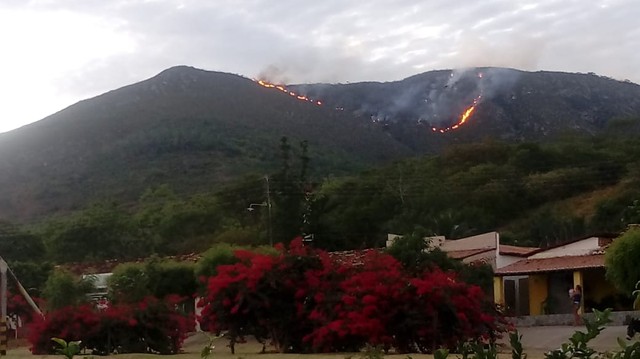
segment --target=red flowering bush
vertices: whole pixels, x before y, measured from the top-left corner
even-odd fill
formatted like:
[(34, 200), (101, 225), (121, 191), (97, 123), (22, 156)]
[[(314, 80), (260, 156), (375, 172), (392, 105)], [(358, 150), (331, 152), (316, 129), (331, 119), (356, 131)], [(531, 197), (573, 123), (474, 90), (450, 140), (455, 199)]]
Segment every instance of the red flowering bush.
[(368, 344), (378, 345), (404, 352), (418, 351), (427, 352), (442, 346), (450, 347), (460, 341), (493, 337), (504, 329), (501, 317), (479, 288), (459, 281), (453, 275), (437, 271), (427, 273), (417, 278), (412, 278), (393, 257), (373, 251), (367, 253), (360, 264), (342, 263), (332, 260), (326, 253), (305, 248), (300, 241), (294, 241), (288, 250), (281, 248), (278, 256), (239, 251), (235, 253), (239, 260), (236, 264), (218, 266), (218, 274), (208, 279), (201, 320), (203, 328), (216, 332), (227, 331), (232, 346), (238, 339), (250, 334), (270, 339), (278, 350), (283, 352), (336, 351), (356, 351)]
[(99, 325), (100, 320), (96, 311), (89, 304), (77, 307), (65, 307), (47, 314), (46, 318), (35, 318), (29, 328), (29, 334), (28, 339), (32, 346), (31, 351), (35, 354), (50, 354), (55, 353), (56, 344), (51, 341), (52, 336), (64, 339), (67, 341), (75, 341), (82, 340), (84, 345), (91, 341), (99, 330)]
[(208, 279), (206, 296), (201, 304), (204, 308), (200, 320), (202, 327), (213, 332), (227, 331), (233, 351), (233, 344), (247, 335), (255, 335), (259, 340), (269, 337), (278, 351), (303, 351), (305, 346), (302, 340), (304, 333), (308, 332), (308, 322), (298, 318), (305, 318), (306, 308), (304, 298), (310, 285), (306, 278), (307, 272), (322, 270), (323, 262), (320, 256), (296, 242), (292, 244), (288, 252), (282, 251), (278, 256), (259, 254), (247, 251), (236, 251), (238, 263), (218, 266), (218, 274)]
[(176, 310), (175, 301), (168, 300), (162, 301), (152, 298), (148, 298), (137, 304), (131, 304), (111, 306), (103, 310), (98, 310), (89, 304), (75, 307), (67, 307), (48, 313), (45, 318), (35, 319), (31, 326), (28, 339), (32, 346), (31, 351), (35, 354), (51, 354), (55, 352), (55, 346), (51, 339), (53, 337), (61, 338), (67, 341), (81, 341), (82, 349), (89, 349), (98, 354), (105, 355), (116, 351), (120, 353), (143, 352), (148, 352), (164, 354), (170, 354), (178, 352), (188, 332), (193, 329), (193, 319), (180, 313)]
[[(23, 323), (30, 323), (34, 317), (39, 316), (28, 303), (27, 301), (21, 293), (14, 294), (10, 290), (7, 295), (8, 296), (7, 305), (7, 315), (16, 321), (19, 316)], [(42, 307), (42, 301), (38, 298), (32, 298), (36, 304), (40, 307)]]
[(454, 274), (437, 271), (424, 273), (420, 278), (414, 278), (410, 280), (408, 300), (406, 304), (405, 313), (406, 320), (398, 323), (396, 332), (401, 334), (402, 341), (395, 344), (402, 351), (413, 351), (430, 352), (441, 347), (454, 348), (458, 343), (472, 339), (479, 339), (489, 341), (495, 340), (501, 333), (507, 331), (506, 322), (503, 317), (486, 297), (478, 286), (467, 284), (458, 280)]
[(398, 304), (405, 299), (407, 278), (398, 262), (390, 256), (373, 251), (368, 251), (361, 266), (334, 264), (334, 268), (338, 275), (332, 275), (333, 279), (338, 279), (335, 288), (318, 288), (313, 297), (314, 309), (307, 318), (315, 324), (312, 332), (304, 338), (310, 341), (313, 349), (323, 351), (356, 351), (366, 344), (392, 346), (394, 341), (390, 325), (396, 321), (401, 308)]

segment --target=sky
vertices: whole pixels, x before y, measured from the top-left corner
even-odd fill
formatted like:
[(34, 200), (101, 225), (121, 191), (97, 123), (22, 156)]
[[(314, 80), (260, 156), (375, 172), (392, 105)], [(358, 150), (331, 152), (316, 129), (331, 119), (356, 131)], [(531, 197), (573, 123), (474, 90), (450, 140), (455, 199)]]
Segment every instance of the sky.
[(178, 65), (188, 65), (207, 70), (229, 72), (252, 78), (263, 76), (279, 83), (382, 81), (398, 80), (424, 71), (479, 66), (501, 66), (533, 71), (595, 72), (600, 75), (640, 83), (640, 0), (547, 0), (531, 1), (509, 0), (325, 0), (316, 2), (283, 0), (0, 0), (0, 133), (41, 119), (81, 100), (152, 77), (166, 68)]

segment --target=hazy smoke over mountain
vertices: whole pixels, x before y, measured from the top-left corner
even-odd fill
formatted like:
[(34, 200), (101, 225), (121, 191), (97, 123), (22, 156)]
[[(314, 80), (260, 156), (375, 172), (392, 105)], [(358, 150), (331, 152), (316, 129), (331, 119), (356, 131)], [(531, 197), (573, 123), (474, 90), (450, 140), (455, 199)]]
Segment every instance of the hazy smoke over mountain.
[(519, 77), (519, 72), (514, 70), (495, 68), (487, 68), (481, 69), (469, 68), (455, 70), (441, 73), (437, 76), (427, 76), (419, 75), (403, 80), (403, 86), (398, 86), (402, 91), (382, 93), (358, 108), (355, 112), (364, 115), (370, 115), (374, 121), (417, 121), (440, 127), (452, 125), (457, 122), (464, 111), (476, 102), (481, 106), (483, 102), (491, 100), (496, 96), (502, 94), (507, 95)]

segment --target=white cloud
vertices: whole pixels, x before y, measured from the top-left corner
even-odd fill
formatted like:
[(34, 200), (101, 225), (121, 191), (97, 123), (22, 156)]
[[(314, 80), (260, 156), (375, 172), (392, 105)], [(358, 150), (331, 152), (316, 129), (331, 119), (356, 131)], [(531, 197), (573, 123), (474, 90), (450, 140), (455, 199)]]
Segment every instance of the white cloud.
[(278, 68), (279, 79), (291, 82), (338, 82), (372, 80), (394, 80), (432, 69), (475, 66), (507, 66), (521, 69), (590, 72), (640, 82), (637, 66), (640, 62), (640, 30), (636, 24), (640, 14), (640, 3), (634, 0), (585, 1), (569, 0), (489, 0), (480, 2), (471, 0), (422, 2), (415, 0), (329, 0), (311, 3), (289, 0), (219, 0), (213, 1), (183, 0), (132, 1), (75, 0), (57, 1), (35, 0), (25, 5), (21, 0), (0, 4), (0, 28), (3, 50), (0, 59), (0, 97), (8, 99), (0, 110), (1, 131), (41, 118), (78, 100), (147, 78), (173, 65), (184, 64), (211, 70), (232, 72), (251, 77)]

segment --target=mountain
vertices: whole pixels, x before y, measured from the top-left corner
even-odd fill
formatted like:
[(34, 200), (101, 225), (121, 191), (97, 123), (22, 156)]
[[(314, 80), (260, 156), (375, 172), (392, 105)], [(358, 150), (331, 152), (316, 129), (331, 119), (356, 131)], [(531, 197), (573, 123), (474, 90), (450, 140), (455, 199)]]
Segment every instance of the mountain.
[[(282, 136), (287, 136), (294, 151), (298, 149), (298, 141), (307, 140), (315, 176), (342, 175), (401, 158), (437, 152), (451, 144), (473, 142), (489, 137), (511, 141), (546, 140), (568, 131), (593, 134), (608, 130), (614, 122), (620, 131), (632, 132), (640, 130), (637, 122), (616, 122), (611, 119), (640, 117), (640, 86), (593, 75), (544, 72), (533, 73), (501, 68), (481, 68), (462, 71), (434, 71), (416, 75), (400, 81), (382, 83), (324, 84), (293, 85), (286, 89), (268, 88), (242, 76), (178, 66), (164, 71), (154, 77), (75, 104), (38, 122), (0, 135), (0, 219), (27, 221), (80, 208), (97, 199), (136, 200), (146, 188), (165, 183), (181, 194), (209, 191), (246, 174), (262, 174), (276, 171), (281, 161), (279, 145)], [(444, 131), (458, 122), (466, 110), (470, 117), (456, 130)], [(323, 104), (298, 99), (304, 95)]]
[(279, 143), (282, 136), (287, 136), (293, 149), (298, 149), (298, 141), (307, 140), (314, 168), (325, 173), (342, 173), (411, 154), (409, 150), (370, 124), (351, 115), (297, 100), (286, 94), (261, 87), (251, 80), (240, 76), (180, 66), (168, 69), (152, 78), (78, 103), (33, 124), (0, 135), (0, 218), (24, 220), (52, 213), (77, 209), (98, 198), (135, 199), (149, 186), (167, 183), (182, 194), (213, 189), (220, 184), (247, 173), (266, 173), (277, 168), (280, 160)]
[[(535, 141), (551, 139), (568, 132), (594, 135), (607, 129), (610, 120), (627, 118), (640, 117), (640, 86), (628, 81), (618, 81), (593, 74), (578, 74), (540, 71), (528, 72), (502, 68), (474, 68), (463, 70), (446, 70), (426, 72), (398, 81), (381, 83), (371, 82), (344, 84), (313, 84), (297, 85), (289, 87), (312, 98), (320, 98), (326, 105), (343, 112), (349, 112), (378, 124), (399, 141), (418, 152), (435, 152), (450, 143), (471, 142), (487, 137), (511, 141)], [(460, 121), (462, 115), (475, 101), (477, 105), (466, 123), (454, 131), (440, 132)], [(639, 126), (632, 126), (635, 133), (640, 132)]]

